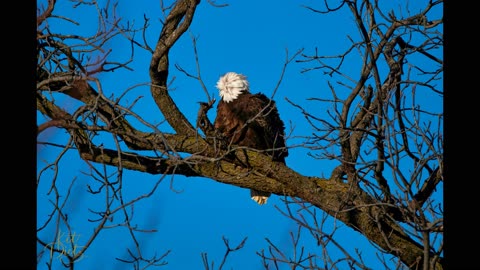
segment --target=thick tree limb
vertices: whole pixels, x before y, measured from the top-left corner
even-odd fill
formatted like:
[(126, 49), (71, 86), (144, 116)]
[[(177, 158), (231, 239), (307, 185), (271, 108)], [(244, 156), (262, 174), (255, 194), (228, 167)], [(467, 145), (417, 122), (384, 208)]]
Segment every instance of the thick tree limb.
[[(122, 167), (157, 174), (178, 174), (188, 176), (200, 176), (209, 178), (216, 181), (249, 189), (253, 188), (283, 196), (284, 195), (297, 197), (322, 209), (340, 221), (364, 234), (370, 241), (374, 242), (385, 250), (397, 256), (405, 263), (413, 266), (422, 260), (424, 252), (423, 248), (406, 234), (398, 224), (381, 217), (387, 214), (382, 204), (359, 189), (352, 189), (350, 185), (326, 179), (304, 176), (279, 163), (272, 162), (269, 157), (255, 151), (247, 151), (249, 158), (249, 163), (253, 166), (252, 170), (243, 169), (233, 162), (225, 159), (206, 158), (201, 156), (195, 156), (172, 164), (171, 161), (144, 157), (122, 153)], [(82, 158), (93, 161), (116, 166), (119, 162), (117, 151), (103, 149), (102, 151), (95, 149), (81, 154)]]
[(167, 85), (169, 64), (169, 50), (188, 28), (192, 22), (196, 7), (200, 1), (196, 0), (181, 0), (174, 7), (169, 14), (165, 22), (154, 52), (152, 58), (150, 66), (151, 90), (152, 95), (157, 105), (165, 117), (167, 121), (178, 134), (191, 135), (195, 134), (195, 129), (178, 108), (168, 93)]

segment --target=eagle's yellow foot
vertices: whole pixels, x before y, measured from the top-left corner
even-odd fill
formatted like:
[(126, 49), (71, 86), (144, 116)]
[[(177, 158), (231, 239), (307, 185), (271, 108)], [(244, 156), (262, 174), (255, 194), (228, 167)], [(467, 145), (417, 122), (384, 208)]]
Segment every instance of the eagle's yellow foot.
[(268, 197), (266, 196), (252, 196), (251, 199), (258, 203), (260, 205), (266, 204)]

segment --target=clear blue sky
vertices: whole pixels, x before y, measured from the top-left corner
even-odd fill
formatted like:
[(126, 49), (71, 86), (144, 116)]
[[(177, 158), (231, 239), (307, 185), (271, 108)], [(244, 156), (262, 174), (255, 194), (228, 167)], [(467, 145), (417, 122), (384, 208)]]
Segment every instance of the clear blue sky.
[[(320, 55), (338, 55), (350, 46), (347, 36), (358, 37), (358, 32), (350, 13), (339, 12), (332, 15), (321, 15), (305, 9), (302, 5), (314, 5), (319, 1), (255, 1), (251, 0), (233, 1), (217, 1), (218, 4), (229, 3), (227, 8), (214, 8), (205, 0), (199, 5), (190, 29), (173, 48), (170, 55), (170, 78), (176, 77), (172, 85), (172, 97), (191, 122), (195, 122), (199, 102), (208, 100), (199, 83), (176, 70), (174, 63), (192, 73), (196, 72), (191, 36), (196, 36), (202, 78), (212, 96), (219, 99), (215, 84), (219, 76), (229, 71), (241, 72), (249, 78), (252, 92), (262, 92), (270, 96), (279, 79), (288, 50), (290, 57), (303, 47), (306, 54), (313, 54), (316, 48)], [(134, 208), (134, 223), (140, 228), (159, 232), (142, 234), (138, 237), (147, 258), (154, 253), (158, 255), (170, 249), (167, 269), (203, 269), (201, 253), (208, 253), (208, 257), (218, 267), (225, 251), (222, 236), (228, 238), (232, 246), (236, 246), (244, 237), (249, 237), (244, 248), (231, 254), (224, 269), (262, 269), (259, 258), (254, 252), (269, 248), (265, 237), (286, 250), (291, 246), (289, 231), (296, 231), (296, 224), (282, 215), (275, 207), (284, 205), (279, 197), (273, 195), (265, 206), (259, 206), (250, 199), (248, 190), (215, 182), (209, 179), (176, 176), (164, 178), (152, 197), (139, 201)], [(320, 117), (325, 116), (327, 108), (308, 102), (305, 98), (330, 96), (325, 77), (319, 72), (300, 73), (307, 65), (293, 62), (288, 67), (284, 79), (275, 96), (281, 116), (292, 136), (288, 141), (289, 146), (302, 142), (294, 136), (311, 135), (311, 129), (299, 111), (287, 102), (285, 98), (302, 105)], [(87, 184), (94, 186), (91, 179), (81, 173), (90, 171), (83, 161), (79, 161), (75, 151), (69, 151), (61, 161), (57, 185), (66, 191), (71, 181), (75, 181), (66, 209), (81, 246), (92, 231), (91, 224), (85, 219), (95, 217), (86, 209), (101, 210), (103, 199), (85, 192)], [(150, 54), (137, 47), (135, 51), (135, 61), (128, 66), (134, 71), (119, 71), (99, 75), (105, 96), (118, 95), (127, 89), (134, 87), (122, 100), (126, 103), (133, 102), (138, 96), (143, 96), (134, 108), (135, 112), (151, 123), (160, 123), (163, 117), (152, 101), (147, 84)], [(120, 263), (114, 264), (114, 258), (125, 254), (126, 248), (132, 248), (131, 239), (124, 228), (117, 227), (102, 231), (76, 269), (124, 269)], [(159, 1), (120, 1), (116, 15), (132, 21), (138, 29), (143, 25), (143, 14), (151, 19), (147, 37), (150, 46), (154, 47), (161, 29)], [(328, 177), (337, 162), (317, 160), (307, 156), (305, 149), (292, 148), (286, 162), (291, 168), (304, 175)], [(83, 24), (81, 28), (63, 22), (51, 28), (66, 33), (91, 33), (96, 30), (96, 15), (83, 10), (67, 11), (69, 1), (58, 1), (54, 14), (71, 17)], [(149, 192), (160, 177), (125, 170), (123, 178), (125, 201)], [(359, 248), (366, 259), (370, 258), (368, 266), (375, 268), (375, 251), (366, 239), (349, 228), (341, 225), (336, 238), (350, 241), (349, 251)], [(46, 181), (40, 183), (37, 195), (37, 222), (42, 225), (52, 208), (53, 195), (45, 196), (50, 184)], [(112, 49), (111, 61), (127, 61), (130, 56), (130, 45), (121, 39), (115, 39), (106, 46)], [(58, 154), (58, 150), (40, 146), (38, 150), (37, 167), (42, 169), (44, 160), (52, 161)], [(67, 137), (63, 130), (52, 129), (39, 136), (38, 141), (55, 140), (64, 142)], [(307, 252), (321, 253), (306, 231), (302, 237)], [(359, 77), (358, 63), (352, 62), (346, 70), (354, 79)], [(38, 234), (47, 241), (55, 228), (51, 226)], [(79, 104), (66, 98), (62, 104), (71, 111)], [(172, 131), (166, 124), (161, 124), (159, 130)], [(433, 104), (434, 109), (441, 112), (442, 104)], [(211, 121), (215, 116), (215, 110), (209, 112)], [(37, 269), (46, 269), (41, 262)], [(105, 137), (106, 146), (112, 139)], [(39, 113), (38, 123), (44, 122)], [(38, 0), (38, 6), (47, 2)]]

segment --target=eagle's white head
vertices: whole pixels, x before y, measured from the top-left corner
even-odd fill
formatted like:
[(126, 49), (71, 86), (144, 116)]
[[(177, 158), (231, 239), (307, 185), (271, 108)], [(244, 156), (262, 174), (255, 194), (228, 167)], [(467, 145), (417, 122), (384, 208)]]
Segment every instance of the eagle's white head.
[(216, 85), (219, 90), (219, 94), (223, 100), (227, 103), (237, 98), (239, 94), (243, 91), (249, 92), (249, 83), (244, 75), (233, 72), (229, 72), (222, 76), (221, 76)]

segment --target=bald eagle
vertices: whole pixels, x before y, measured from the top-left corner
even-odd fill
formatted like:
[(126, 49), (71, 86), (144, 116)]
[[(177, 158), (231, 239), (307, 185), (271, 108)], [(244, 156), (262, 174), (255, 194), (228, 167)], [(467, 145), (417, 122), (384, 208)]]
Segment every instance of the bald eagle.
[[(214, 123), (214, 127), (221, 136), (227, 140), (229, 144), (261, 150), (275, 161), (285, 163), (285, 158), (288, 154), (285, 141), (285, 129), (284, 124), (279, 115), (275, 102), (260, 92), (255, 94), (250, 93), (249, 83), (244, 75), (233, 72), (229, 72), (219, 78), (216, 86), (219, 90), (219, 94), (221, 99), (217, 106), (217, 114)], [(266, 203), (270, 193), (250, 189), (251, 198), (256, 202), (261, 205)]]

